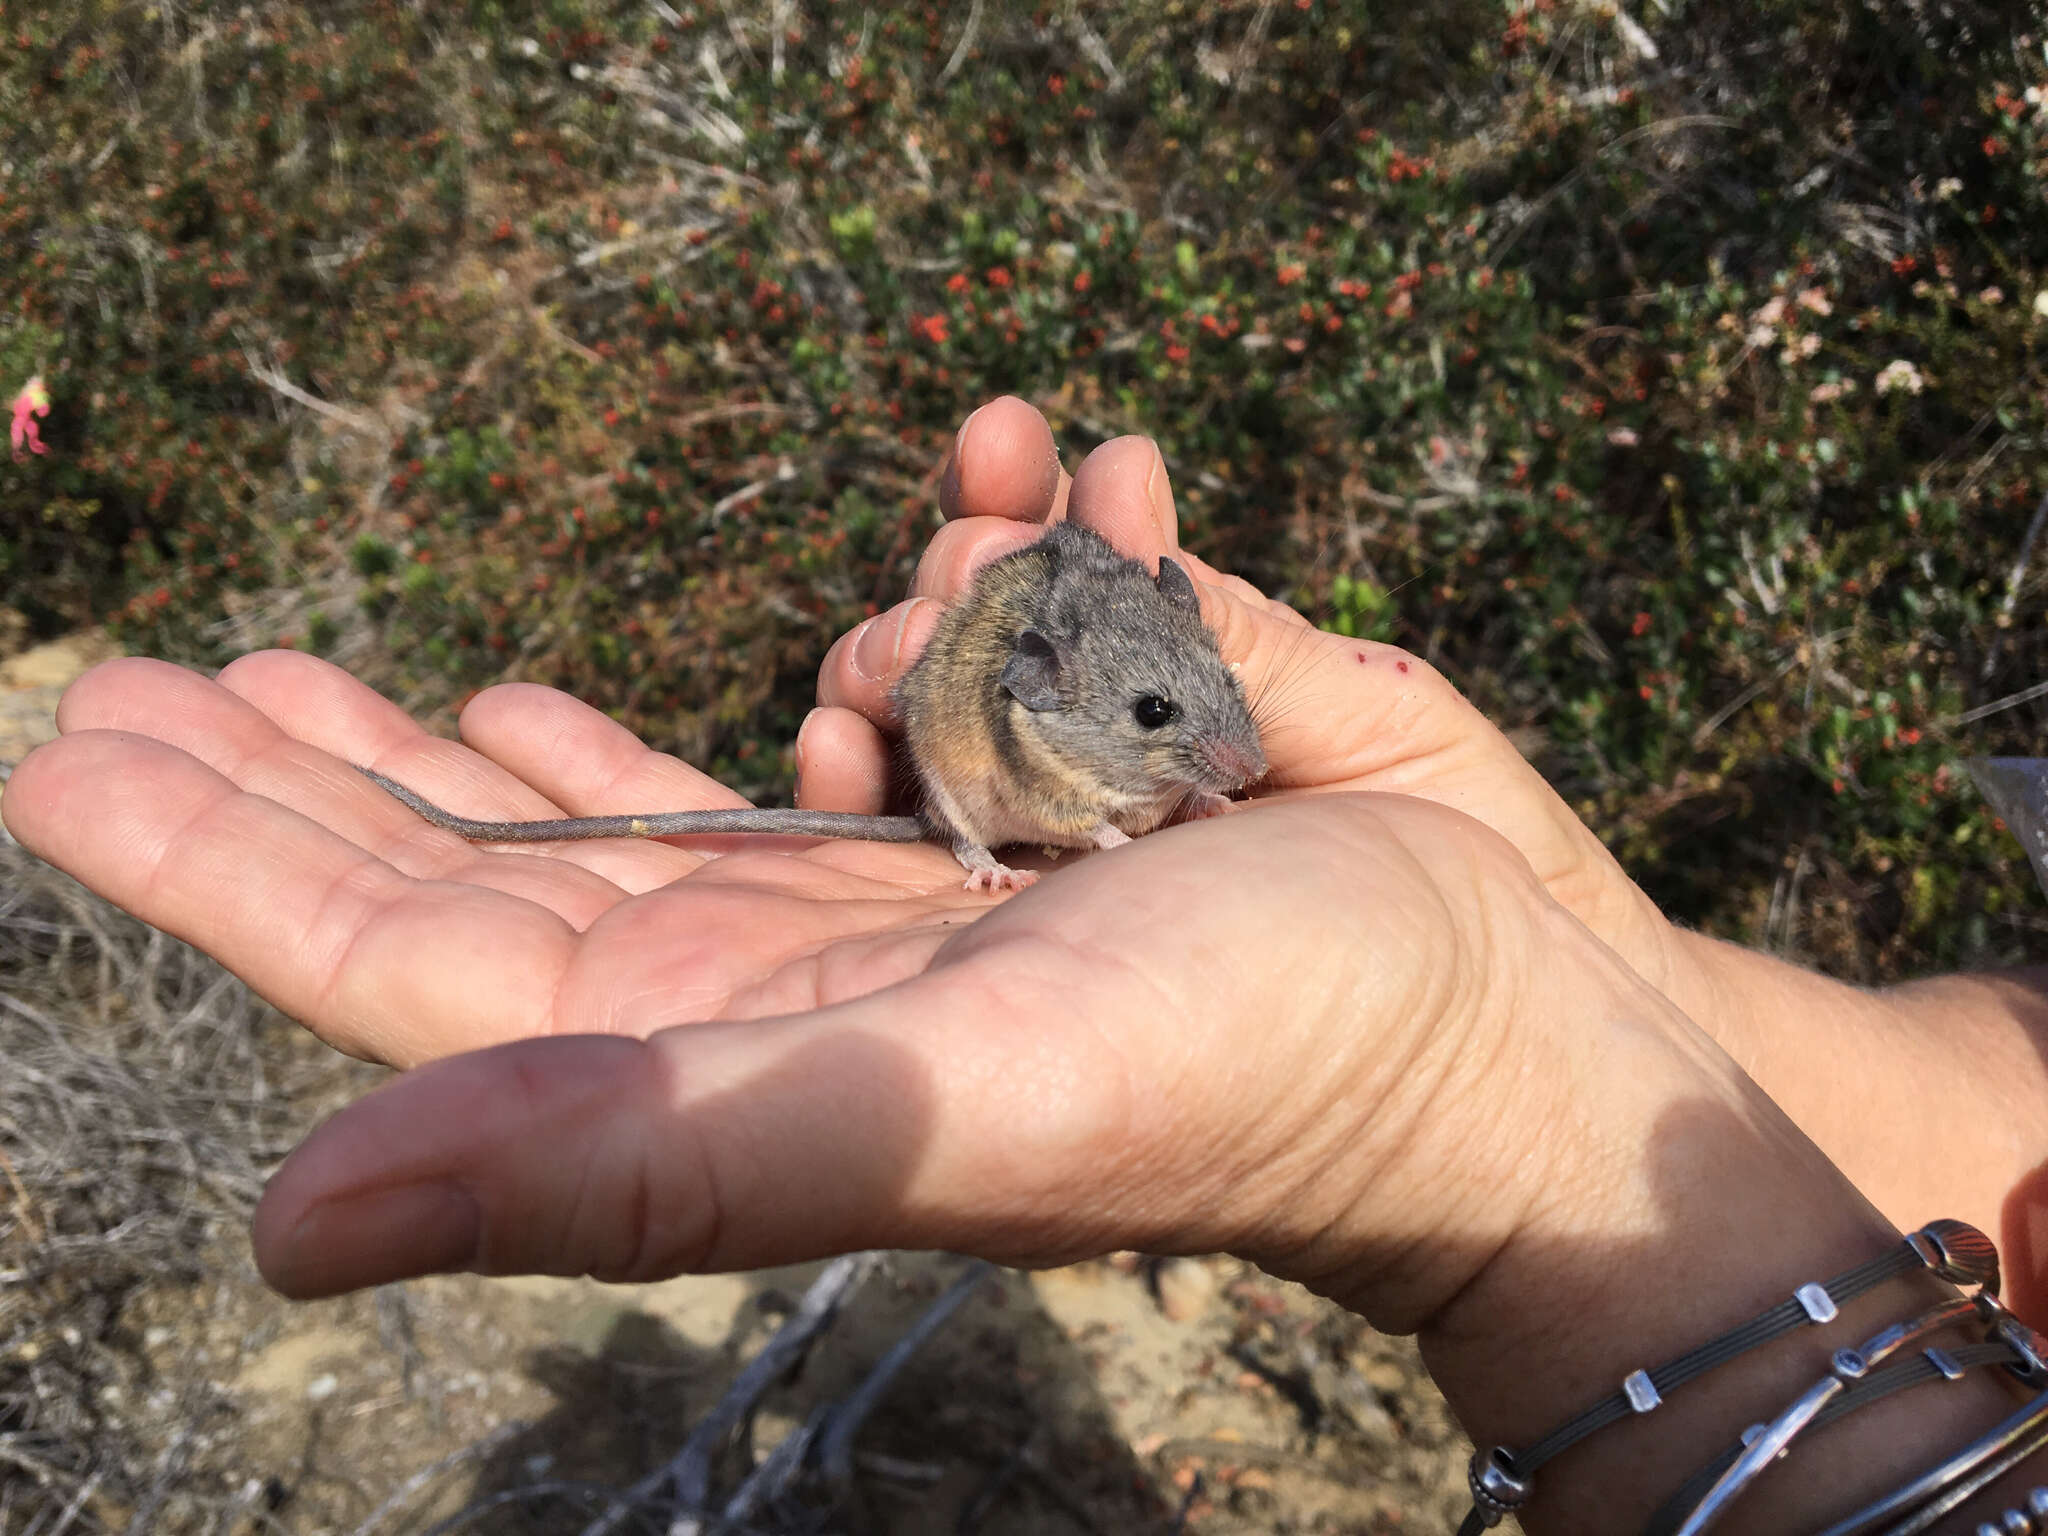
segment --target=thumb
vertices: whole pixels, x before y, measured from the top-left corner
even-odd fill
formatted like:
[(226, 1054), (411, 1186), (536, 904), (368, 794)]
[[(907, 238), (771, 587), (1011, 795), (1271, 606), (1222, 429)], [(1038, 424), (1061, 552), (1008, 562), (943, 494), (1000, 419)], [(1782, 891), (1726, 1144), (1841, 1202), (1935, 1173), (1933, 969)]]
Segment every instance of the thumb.
[[(1060, 1031), (1027, 1032), (990, 1013), (986, 993), (940, 972), (803, 1018), (693, 1023), (638, 1041), (604, 1036), (530, 1040), (444, 1060), (406, 1074), (331, 1118), (289, 1157), (266, 1189), (253, 1223), (257, 1263), (272, 1286), (291, 1297), (318, 1297), (429, 1272), (592, 1274), (604, 1280), (646, 1280), (689, 1271), (752, 1268), (875, 1246), (966, 1249), (1020, 1258), (1064, 1257), (1098, 1250), (1097, 1221), (1075, 1221), (1073, 1190), (1100, 1161), (1107, 1128), (1130, 1125), (1112, 1078), (1064, 1060)], [(1017, 1113), (1019, 1069), (1048, 1086)]]
[(1216, 633), (1224, 659), (1239, 670), (1277, 789), (1372, 791), (1413, 796), (1462, 812), (1488, 826), (1516, 848), (1556, 899), (1654, 981), (1662, 975), (1662, 941), (1668, 927), (1607, 849), (1506, 736), (1432, 664), (1396, 646), (1313, 629), (1298, 614), (1233, 578), (1219, 577), (1200, 562), (1192, 562), (1200, 579), (1204, 618)]

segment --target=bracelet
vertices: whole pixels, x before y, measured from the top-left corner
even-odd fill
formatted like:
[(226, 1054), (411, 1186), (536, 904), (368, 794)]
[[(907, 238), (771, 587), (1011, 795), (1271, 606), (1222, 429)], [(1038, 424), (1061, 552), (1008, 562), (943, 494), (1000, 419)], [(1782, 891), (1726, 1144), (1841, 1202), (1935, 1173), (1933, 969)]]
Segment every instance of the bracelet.
[(1945, 1219), (1928, 1224), (1885, 1253), (1820, 1284), (1802, 1284), (1791, 1297), (1721, 1337), (1661, 1367), (1629, 1373), (1621, 1388), (1521, 1453), (1499, 1445), (1474, 1451), (1467, 1476), (1474, 1504), (1459, 1527), (1458, 1536), (1475, 1536), (1527, 1502), (1533, 1491), (1533, 1475), (1544, 1464), (1589, 1435), (1622, 1419), (1656, 1410), (1667, 1393), (1722, 1364), (1805, 1325), (1833, 1322), (1840, 1305), (1890, 1279), (1916, 1268), (1926, 1268), (1959, 1285), (1977, 1285), (1994, 1295), (1999, 1285), (1998, 1256), (1991, 1242), (1967, 1223)]
[[(2040, 1435), (2048, 1433), (2048, 1394), (2043, 1395), (1955, 1454), (1856, 1513), (1826, 1528), (1817, 1536), (1861, 1536), (1883, 1521), (1901, 1515), (1967, 1476), (1987, 1458), (2001, 1458), (1988, 1483), (2043, 1446)], [(2048, 1375), (2048, 1342), (2004, 1308), (1995, 1298), (1980, 1297), (2000, 1339), (2011, 1345), (2026, 1365), (2013, 1369), (2024, 1380), (2040, 1381)], [(1897, 1536), (1905, 1530), (1924, 1530), (1926, 1525), (1890, 1526), (1884, 1536)], [(1930, 1521), (1953, 1508), (1959, 1499), (1930, 1515)], [(1964, 1498), (1983, 1485), (1973, 1482)]]
[[(1883, 1529), (1879, 1536), (1919, 1536), (1945, 1515), (2048, 1444), (2048, 1393), (2043, 1394), (1978, 1439), (1904, 1486), (1827, 1530), (1822, 1536), (1839, 1536), (1870, 1530), (1879, 1521), (1922, 1504), (1918, 1511)], [(1935, 1502), (1921, 1504), (1932, 1496)]]
[(1907, 1334), (1901, 1345), (1966, 1318), (1977, 1310), (1969, 1300), (1938, 1307), (1910, 1324), (1889, 1329), (1861, 1349), (1837, 1351), (1834, 1371), (1798, 1398), (1772, 1423), (1752, 1425), (1739, 1443), (1692, 1477), (1649, 1523), (1649, 1536), (1695, 1536), (1720, 1516), (1749, 1483), (1770, 1464), (1784, 1455), (1793, 1437), (1824, 1426), (1907, 1388), (1939, 1380), (1959, 1380), (1968, 1369), (1981, 1365), (2003, 1365), (2023, 1372), (2026, 1358), (2003, 1338), (1945, 1349), (1929, 1347), (1916, 1356), (1881, 1371), (1869, 1369), (1882, 1355), (1872, 1349), (1892, 1335)]
[(2037, 1485), (2030, 1490), (2021, 1504), (2008, 1507), (1997, 1520), (1978, 1523), (1972, 1536), (2039, 1536), (2048, 1530), (2048, 1486)]

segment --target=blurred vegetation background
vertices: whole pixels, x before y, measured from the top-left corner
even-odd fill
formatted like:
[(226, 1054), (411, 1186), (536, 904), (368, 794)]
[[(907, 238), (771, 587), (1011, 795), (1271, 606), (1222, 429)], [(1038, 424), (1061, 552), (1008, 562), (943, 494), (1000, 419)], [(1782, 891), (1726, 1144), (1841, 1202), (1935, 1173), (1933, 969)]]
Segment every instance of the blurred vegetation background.
[(2002, 0), (1444, 0), (1136, 0), (1121, 6), (641, 0), (187, 4), (87, 0), (9, 7), (0, 26), (0, 392), (46, 377), (48, 454), (0, 464), (0, 599), (36, 636), (105, 623), (127, 647), (206, 666), (262, 644), (317, 650), (437, 719), (475, 687), (513, 677), (563, 686), (760, 798), (787, 792), (790, 741), (830, 638), (899, 594), (934, 520), (934, 469), (965, 413), (1002, 390), (1040, 405), (1072, 455), (1126, 430), (1156, 435), (1179, 484), (1190, 545), (1337, 628), (1405, 644), (1439, 663), (1503, 724), (1675, 917), (1866, 978), (2020, 957), (2048, 928), (2022, 858), (1955, 766), (1962, 755), (2042, 751), (2048, 555), (2034, 508), (2048, 488), (2042, 337), (2048, 325), (2048, 64), (2041, 7)]

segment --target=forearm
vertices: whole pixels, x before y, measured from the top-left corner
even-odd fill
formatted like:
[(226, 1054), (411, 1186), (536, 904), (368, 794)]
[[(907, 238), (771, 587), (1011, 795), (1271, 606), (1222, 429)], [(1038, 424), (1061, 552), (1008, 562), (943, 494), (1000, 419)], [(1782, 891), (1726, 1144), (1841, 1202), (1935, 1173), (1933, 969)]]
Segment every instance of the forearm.
[(1677, 944), (1665, 988), (1889, 1219), (1907, 1230), (1940, 1213), (1967, 1220), (2001, 1242), (2023, 1305), (2038, 1299), (2012, 1197), (2048, 1159), (2048, 968), (1944, 977), (1877, 990), (1850, 986), (1756, 951), (1674, 929)]
[[(1429, 1365), (1477, 1443), (1525, 1447), (1615, 1390), (1631, 1370), (1663, 1364), (1815, 1282), (1897, 1245), (1891, 1225), (1777, 1106), (1646, 988), (1620, 984), (1604, 994), (1595, 988), (1571, 1050), (1584, 1062), (1584, 1088), (1562, 1102), (1607, 1104), (1556, 1126), (1572, 1147), (1552, 1189), (1478, 1278), (1422, 1333)], [(1923, 1272), (1881, 1284), (1824, 1328), (1804, 1328), (1679, 1388), (1657, 1412), (1607, 1427), (1545, 1469), (1523, 1522), (1531, 1534), (1637, 1532), (1650, 1512), (1747, 1425), (1770, 1417), (1828, 1371), (1828, 1355), (1953, 1293)], [(1725, 1528), (1759, 1534), (1812, 1528), (1878, 1496), (2012, 1412), (2021, 1400), (1995, 1370), (1975, 1370), (1958, 1383), (1918, 1387), (1810, 1435), (1746, 1497)], [(1915, 1226), (1953, 1209), (1935, 1166)]]

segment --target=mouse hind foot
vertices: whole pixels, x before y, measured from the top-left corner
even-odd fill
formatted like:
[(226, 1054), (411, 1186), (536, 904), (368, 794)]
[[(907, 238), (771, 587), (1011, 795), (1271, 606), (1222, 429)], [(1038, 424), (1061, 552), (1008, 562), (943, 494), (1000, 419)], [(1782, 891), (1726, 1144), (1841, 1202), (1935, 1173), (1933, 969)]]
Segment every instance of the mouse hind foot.
[(1011, 868), (1001, 863), (986, 846), (961, 839), (953, 844), (952, 852), (967, 873), (963, 889), (991, 894), (1024, 889), (1037, 881), (1039, 872)]

